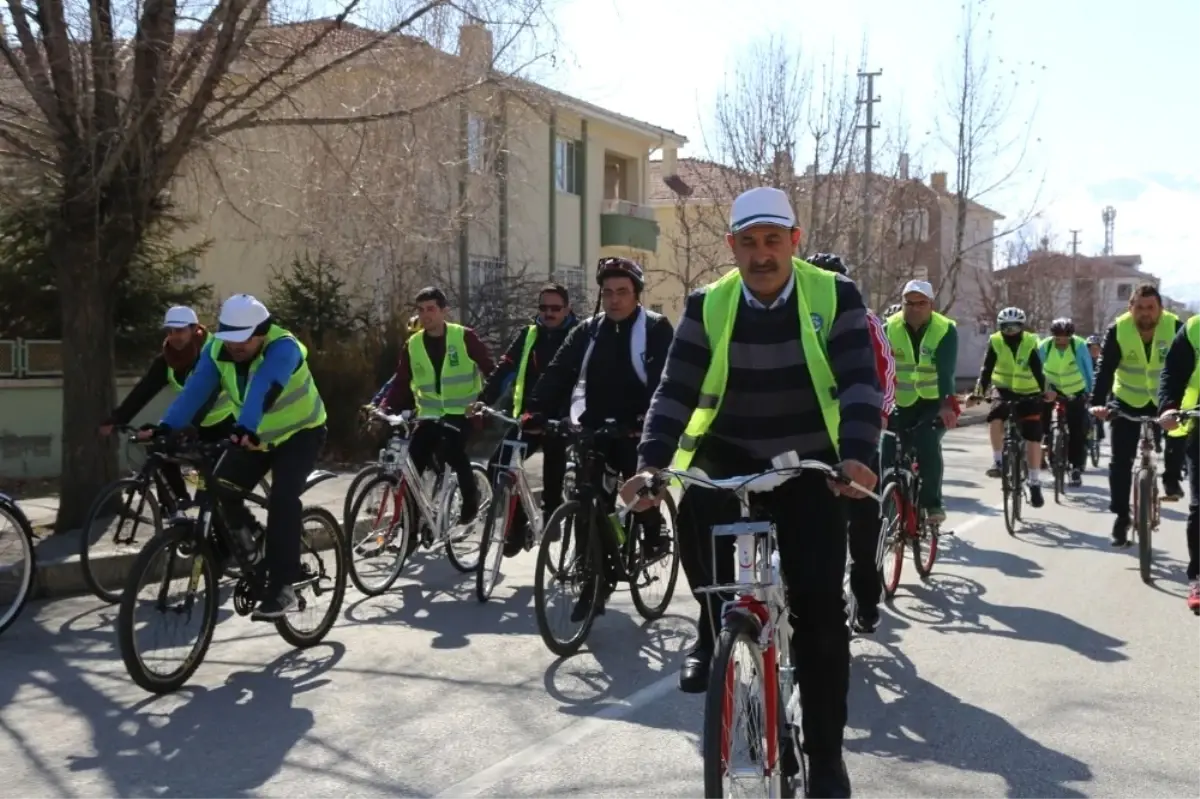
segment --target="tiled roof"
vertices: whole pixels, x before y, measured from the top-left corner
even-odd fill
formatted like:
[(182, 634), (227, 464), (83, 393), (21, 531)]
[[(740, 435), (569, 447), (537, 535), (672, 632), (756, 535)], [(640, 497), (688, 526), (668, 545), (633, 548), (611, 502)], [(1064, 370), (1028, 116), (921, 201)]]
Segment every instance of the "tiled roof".
[(1138, 268), (1142, 262), (1141, 255), (1089, 256), (1074, 256), (1065, 253), (1034, 251), (1025, 262), (996, 271), (996, 276), (1002, 280), (1035, 280), (1039, 277), (1062, 279), (1121, 279), (1158, 281), (1155, 276)]

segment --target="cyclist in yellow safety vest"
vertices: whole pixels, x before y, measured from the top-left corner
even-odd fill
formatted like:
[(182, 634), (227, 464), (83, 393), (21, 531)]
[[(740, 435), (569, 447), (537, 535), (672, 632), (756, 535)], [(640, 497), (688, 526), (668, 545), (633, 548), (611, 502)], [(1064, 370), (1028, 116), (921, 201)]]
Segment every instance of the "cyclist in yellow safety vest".
[[(272, 477), (265, 537), (268, 584), (263, 598), (251, 617), (256, 620), (276, 620), (297, 604), (293, 584), (301, 579), (302, 494), (326, 439), (326, 410), (307, 362), (307, 349), (292, 333), (275, 323), (267, 308), (252, 295), (238, 294), (225, 301), (220, 311), (218, 328), (179, 397), (165, 412), (161, 426), (169, 430), (184, 426), (208, 396), (218, 388), (231, 398), (237, 418), (230, 438), (242, 448), (227, 452), (216, 466), (216, 479), (249, 490), (270, 471)], [(226, 493), (218, 497), (235, 538), (249, 542), (255, 523), (242, 500)]]
[(1025, 442), (1028, 471), (1027, 485), (1031, 504), (1035, 509), (1044, 505), (1040, 482), (1042, 433), (1042, 400), (1052, 402), (1056, 397), (1047, 385), (1039, 352), (1037, 337), (1025, 328), (1026, 318), (1025, 311), (1010, 306), (1000, 311), (996, 319), (1000, 330), (992, 336), (974, 393), (968, 400), (968, 405), (975, 405), (991, 386), (995, 387), (1001, 401), (994, 404), (987, 417), (994, 462), (987, 472), (990, 477), (1001, 477), (1003, 426), (1010, 413), (1018, 414), (1020, 433)]
[[(568, 289), (560, 283), (548, 283), (541, 288), (538, 297), (538, 312), (533, 322), (519, 331), (487, 380), (478, 400), (481, 405), (494, 406), (511, 386), (512, 392), (511, 415), (519, 419), (527, 408), (538, 380), (578, 321), (571, 308)], [(566, 442), (561, 436), (544, 436), (528, 430), (523, 439), (528, 444), (527, 457), (540, 449), (543, 454), (542, 504), (546, 519), (561, 502), (566, 465)], [(526, 539), (526, 521), (523, 506), (519, 503), (504, 549), (505, 556), (512, 556), (523, 550)], [(499, 447), (488, 467), (494, 466), (500, 454)]]
[[(919, 502), (931, 522), (941, 523), (946, 517), (942, 494), (943, 464), (941, 442), (946, 430), (956, 426), (955, 388), (958, 342), (956, 323), (934, 310), (934, 293), (931, 283), (914, 279), (905, 286), (903, 294), (903, 310), (885, 320), (885, 329), (896, 364), (897, 379), (896, 406), (893, 428), (904, 431), (936, 417), (942, 419), (943, 429), (923, 426), (915, 433), (913, 443), (920, 465), (921, 481)], [(885, 459), (890, 462), (893, 454), (885, 451)]]
[(394, 379), (382, 406), (391, 413), (414, 411), (416, 416), (441, 417), (447, 424), (419, 424), (410, 439), (409, 454), (418, 471), (424, 472), (430, 467), (435, 449), (455, 472), (462, 501), (458, 524), (472, 523), (478, 512), (480, 494), (466, 449), (469, 433), (467, 411), (482, 389), (484, 378), (492, 371), (493, 363), (487, 348), (471, 328), (447, 321), (448, 305), (446, 295), (440, 288), (426, 287), (416, 295), (415, 302), (422, 329), (409, 338), (401, 352)]
[(1187, 440), (1187, 457), (1190, 500), (1186, 532), (1189, 557), (1186, 573), (1189, 582), (1188, 607), (1193, 613), (1200, 614), (1200, 426), (1192, 419), (1182, 425), (1176, 411), (1194, 409), (1200, 401), (1200, 316), (1192, 316), (1176, 335), (1164, 360), (1158, 395), (1158, 404), (1161, 411), (1160, 424), (1170, 437)]
[[(1105, 333), (1099, 370), (1091, 397), (1092, 413), (1099, 419), (1109, 419), (1108, 407), (1110, 400), (1126, 414), (1138, 416), (1151, 414), (1156, 415), (1161, 373), (1168, 350), (1182, 324), (1177, 316), (1163, 309), (1161, 296), (1156, 286), (1145, 282), (1131, 292), (1128, 311), (1117, 318)], [(1112, 546), (1125, 546), (1128, 542), (1133, 464), (1137, 454), (1141, 425), (1118, 417), (1112, 417), (1110, 425), (1111, 456), (1109, 468), (1110, 510), (1115, 516), (1112, 532)], [(1182, 498), (1181, 473), (1184, 457), (1184, 440), (1168, 436), (1163, 461), (1163, 501), (1177, 501)]]
[[(209, 339), (208, 331), (201, 325), (194, 310), (185, 306), (173, 306), (166, 311), (163, 324), (165, 334), (161, 353), (155, 357), (144, 375), (107, 419), (100, 425), (101, 436), (109, 436), (116, 425), (127, 425), (166, 387), (177, 395), (196, 366)], [(218, 390), (203, 405), (189, 424), (195, 427), (199, 438), (204, 441), (215, 441), (228, 435), (233, 425), (233, 407), (230, 398)], [(178, 463), (164, 461), (160, 465), (160, 472), (181, 504), (181, 509), (186, 509), (191, 503), (186, 483)]]
[[(1086, 427), (1090, 420), (1087, 408), (1094, 378), (1091, 358), (1086, 348), (1086, 341), (1075, 334), (1075, 326), (1072, 320), (1065, 318), (1054, 319), (1051, 325), (1051, 334), (1040, 342), (1039, 351), (1048, 385), (1059, 395), (1066, 398), (1068, 441), (1067, 459), (1070, 465), (1069, 483), (1073, 486), (1082, 486), (1082, 472), (1087, 462)], [(1055, 403), (1045, 403), (1042, 415), (1045, 449), (1050, 453), (1053, 439), (1052, 415)]]

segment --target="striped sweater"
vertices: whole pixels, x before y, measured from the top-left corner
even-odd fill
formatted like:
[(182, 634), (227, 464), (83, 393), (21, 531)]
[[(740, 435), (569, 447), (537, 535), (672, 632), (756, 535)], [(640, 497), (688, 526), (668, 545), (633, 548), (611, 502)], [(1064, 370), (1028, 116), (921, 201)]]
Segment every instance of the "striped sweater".
[[(803, 457), (830, 459), (834, 454), (801, 347), (797, 300), (794, 290), (784, 304), (769, 310), (740, 303), (731, 338), (729, 353), (730, 372), (721, 408), (708, 434), (743, 449), (750, 456), (764, 461), (793, 450)], [(883, 394), (877, 372), (868, 314), (855, 283), (840, 275), (837, 280), (837, 309), (828, 337), (828, 356), (837, 386), (841, 417), (838, 443), (841, 457), (869, 463), (875, 454), (882, 425)], [(672, 343), (662, 379), (652, 399), (639, 450), (640, 466), (662, 468), (669, 465), (692, 412), (698, 404), (701, 386), (712, 356), (703, 324), (703, 307), (707, 287), (690, 294)]]

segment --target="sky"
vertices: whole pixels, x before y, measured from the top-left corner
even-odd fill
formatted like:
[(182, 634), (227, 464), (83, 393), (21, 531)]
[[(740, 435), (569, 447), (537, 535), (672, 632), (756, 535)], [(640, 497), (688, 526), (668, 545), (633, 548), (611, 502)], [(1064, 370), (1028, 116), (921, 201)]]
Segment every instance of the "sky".
[[(1059, 247), (1069, 247), (1072, 229), (1079, 229), (1080, 253), (1099, 254), (1103, 244), (1102, 208), (1116, 208), (1115, 251), (1142, 255), (1144, 268), (1162, 278), (1164, 291), (1181, 300), (1200, 301), (1200, 271), (1193, 260), (1200, 247), (1200, 157), (1194, 143), (1200, 136), (1200, 47), (1200, 2), (1193, 0), (987, 0), (989, 49), (998, 74), (1017, 74), (1021, 81), (1004, 141), (1029, 141), (1018, 173), (1005, 186), (977, 199), (1014, 220), (1039, 210), (1034, 228), (1053, 231)], [(949, 171), (953, 185), (954, 153), (941, 144), (934, 125), (945, 109), (944, 77), (957, 63), (963, 4), (956, 0), (838, 0), (822, 3), (781, 0), (560, 0), (555, 15), (559, 44), (553, 68), (536, 77), (543, 83), (614, 111), (684, 134), (690, 141), (682, 155), (704, 156), (704, 127), (711, 132), (712, 106), (732, 66), (772, 35), (784, 35), (818, 65), (840, 66), (866, 48), (868, 68), (884, 71), (876, 83), (876, 112), (885, 128), (904, 132), (927, 171)], [(991, 167), (999, 171), (1018, 159), (1015, 151)]]

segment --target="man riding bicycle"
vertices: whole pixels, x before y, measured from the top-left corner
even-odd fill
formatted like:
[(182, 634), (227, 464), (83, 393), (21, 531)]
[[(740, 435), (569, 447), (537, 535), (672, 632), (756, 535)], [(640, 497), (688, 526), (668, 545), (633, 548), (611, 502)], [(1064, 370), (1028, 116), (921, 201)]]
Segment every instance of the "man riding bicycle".
[[(1136, 416), (1158, 415), (1157, 404), (1162, 366), (1172, 341), (1183, 326), (1177, 316), (1163, 309), (1160, 292), (1153, 284), (1146, 283), (1136, 287), (1131, 294), (1128, 311), (1117, 318), (1105, 333), (1099, 370), (1091, 396), (1092, 414), (1105, 421), (1110, 415), (1107, 407), (1110, 396), (1123, 413)], [(1140, 436), (1140, 424), (1117, 417), (1110, 420), (1111, 454), (1109, 469), (1110, 510), (1115, 516), (1112, 531), (1112, 546), (1125, 546), (1128, 541), (1133, 466)], [(1163, 481), (1163, 501), (1176, 501), (1182, 498), (1181, 473), (1185, 443), (1183, 439), (1168, 436), (1164, 456)]]
[[(532, 432), (541, 428), (547, 418), (557, 417), (568, 407), (571, 422), (593, 430), (603, 427), (608, 419), (630, 429), (640, 428), (660, 378), (673, 334), (672, 324), (665, 317), (643, 307), (639, 301), (644, 290), (643, 267), (629, 259), (609, 257), (599, 260), (596, 275), (604, 311), (585, 320), (571, 330), (535, 387), (522, 426)], [(637, 464), (637, 438), (609, 441), (606, 462), (625, 477), (633, 475)], [(662, 517), (655, 507), (637, 516), (644, 538), (642, 547), (648, 559), (659, 553), (663, 545)], [(606, 601), (616, 587), (606, 579), (601, 587), (601, 596), (593, 598), (585, 587), (572, 613), (573, 622), (585, 618), (591, 603), (597, 603), (596, 614), (603, 613)]]
[[(173, 306), (167, 310), (163, 324), (165, 335), (161, 353), (154, 358), (146, 372), (120, 404), (99, 427), (100, 436), (108, 437), (116, 425), (126, 426), (164, 388), (168, 387), (178, 395), (198, 363), (209, 340), (207, 330), (201, 325), (193, 309), (185, 306)], [(218, 391), (199, 408), (189, 425), (196, 428), (202, 441), (215, 441), (228, 435), (233, 425), (234, 406), (228, 396)], [(179, 465), (171, 461), (162, 461), (159, 467), (160, 472), (179, 501), (181, 510), (190, 507), (191, 499)]]
[(415, 409), (416, 416), (440, 416), (445, 424), (420, 423), (411, 435), (408, 454), (419, 473), (424, 473), (431, 465), (434, 452), (439, 448), (443, 458), (456, 474), (462, 503), (458, 525), (469, 524), (477, 516), (480, 497), (466, 449), (469, 422), (465, 414), (483, 387), (483, 379), (494, 369), (490, 354), (473, 329), (447, 321), (448, 303), (443, 290), (427, 286), (415, 298), (421, 329), (409, 337), (401, 351), (391, 387), (382, 404), (386, 411), (393, 414)]
[(1186, 575), (1189, 582), (1188, 607), (1193, 613), (1200, 613), (1200, 426), (1194, 419), (1181, 424), (1176, 411), (1194, 409), (1200, 401), (1200, 316), (1192, 316), (1177, 333), (1164, 360), (1158, 395), (1158, 404), (1161, 411), (1160, 424), (1171, 439), (1186, 440), (1190, 499), (1186, 531), (1189, 558)]
[[(182, 429), (218, 390), (231, 398), (237, 418), (230, 438), (243, 449), (228, 451), (217, 463), (214, 473), (216, 479), (248, 491), (270, 471), (272, 475), (266, 530), (267, 591), (251, 617), (256, 620), (275, 620), (291, 609), (296, 601), (293, 584), (301, 578), (301, 495), (320, 454), (326, 435), (326, 410), (307, 363), (307, 349), (290, 332), (275, 324), (266, 307), (251, 295), (241, 294), (228, 298), (221, 308), (218, 328), (180, 394), (166, 412), (160, 425), (165, 431)], [(224, 517), (235, 531), (252, 527), (254, 520), (241, 498), (224, 492), (220, 497)]]
[[(912, 442), (920, 467), (921, 478), (919, 503), (929, 522), (939, 524), (946, 519), (942, 490), (943, 473), (942, 440), (946, 430), (955, 428), (958, 416), (955, 385), (958, 344), (956, 323), (934, 310), (935, 293), (931, 284), (920, 279), (907, 282), (903, 292), (903, 311), (885, 319), (886, 331), (897, 366), (897, 388), (894, 425), (897, 430), (916, 429)], [(924, 424), (938, 417), (943, 424), (940, 429)]]
[(1055, 396), (1047, 387), (1036, 336), (1025, 329), (1026, 318), (1025, 311), (1009, 306), (998, 313), (997, 322), (1000, 330), (992, 335), (974, 394), (967, 402), (971, 406), (994, 385), (1002, 402), (994, 404), (988, 415), (990, 441), (993, 452), (993, 465), (986, 471), (989, 477), (1001, 477), (1004, 427), (1010, 413), (1017, 413), (1021, 437), (1025, 440), (1028, 471), (1027, 483), (1031, 505), (1036, 509), (1044, 505), (1040, 482), (1042, 432), (1042, 401), (1054, 401)]
[[(509, 381), (513, 381), (512, 416), (520, 418), (538, 381), (578, 321), (571, 309), (568, 290), (559, 283), (548, 283), (540, 290), (537, 314), (532, 323), (517, 334), (489, 377), (478, 399), (480, 404), (491, 406), (498, 401)], [(542, 507), (547, 517), (561, 503), (566, 464), (566, 448), (562, 437), (529, 434), (524, 438), (528, 444), (527, 457), (540, 449), (543, 453)], [(505, 543), (504, 554), (509, 557), (522, 551), (525, 536), (511, 533)], [(519, 503), (511, 529), (519, 530), (525, 521), (523, 506)], [(499, 454), (499, 449), (489, 465), (494, 466)], [(565, 415), (565, 409), (555, 416)]]
[[(1061, 318), (1053, 320), (1050, 328), (1051, 334), (1039, 343), (1039, 352), (1048, 386), (1065, 400), (1070, 471), (1069, 484), (1077, 487), (1082, 485), (1081, 475), (1086, 464), (1087, 450), (1086, 425), (1090, 422), (1088, 403), (1094, 380), (1091, 358), (1085, 348), (1086, 342), (1075, 334), (1075, 325), (1071, 319)], [(1050, 452), (1054, 433), (1052, 419), (1055, 403), (1049, 402), (1043, 406), (1042, 419), (1045, 452)]]
[[(622, 497), (633, 498), (654, 471), (670, 465), (682, 470), (694, 466), (716, 479), (770, 469), (771, 459), (791, 452), (840, 466), (850, 479), (870, 490), (878, 479), (868, 466), (877, 453), (883, 398), (874, 361), (867, 310), (853, 281), (792, 257), (802, 235), (786, 194), (774, 188), (755, 188), (735, 198), (727, 241), (739, 268), (689, 296), (662, 381), (653, 399), (639, 451), (642, 472), (622, 487)], [(812, 796), (851, 796), (842, 754), (849, 675), (849, 642), (843, 593), (847, 545), (846, 507), (824, 479), (808, 473), (761, 497), (779, 529), (780, 558), (794, 630), (792, 655), (803, 708), (804, 745), (810, 760)], [(715, 490), (691, 486), (685, 490), (677, 515), (681, 560), (693, 588), (732, 581), (732, 541), (721, 538), (716, 555), (717, 575), (711, 575), (711, 525), (736, 521), (740, 516), (737, 500)], [(714, 646), (713, 623), (719, 620), (720, 598), (695, 595), (700, 604), (699, 641), (680, 668), (680, 690), (691, 693), (705, 692)]]

